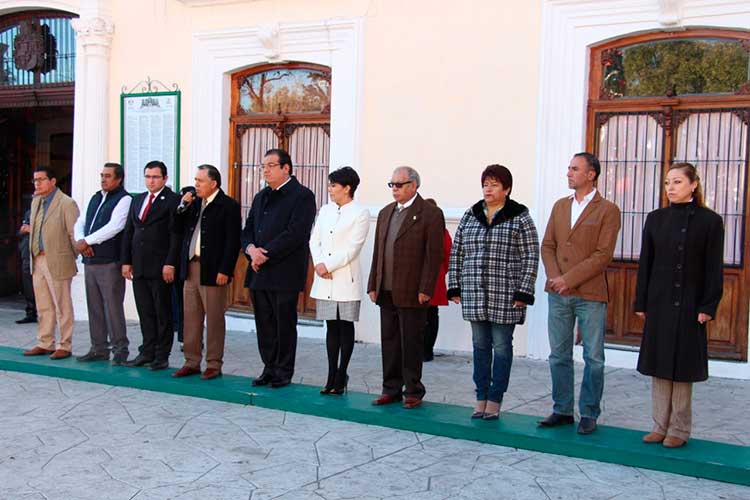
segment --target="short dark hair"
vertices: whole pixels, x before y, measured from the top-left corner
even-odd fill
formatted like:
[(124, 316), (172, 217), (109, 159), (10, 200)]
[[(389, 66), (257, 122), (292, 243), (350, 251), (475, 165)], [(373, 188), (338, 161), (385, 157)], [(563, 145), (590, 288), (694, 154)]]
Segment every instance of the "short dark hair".
[(330, 183), (334, 183), (339, 184), (343, 187), (350, 186), (349, 196), (353, 198), (356, 190), (360, 182), (360, 178), (355, 170), (349, 166), (345, 166), (329, 173), (328, 179)]
[(104, 164), (103, 168), (113, 168), (114, 170), (114, 174), (116, 179), (120, 179), (124, 182), (124, 175), (125, 175), (123, 167), (118, 163), (110, 162), (108, 162)]
[(495, 164), (491, 164), (485, 168), (481, 176), (481, 183), (484, 184), (485, 180), (489, 178), (501, 183), (504, 189), (507, 189), (510, 196), (513, 184), (513, 178), (509, 169), (503, 165)]
[(209, 179), (217, 182), (217, 188), (221, 188), (221, 174), (217, 168), (209, 164), (202, 164), (197, 167), (198, 170), (205, 170)]
[(155, 160), (147, 163), (144, 168), (144, 174), (147, 169), (159, 168), (163, 177), (167, 177), (167, 168), (165, 164), (161, 161)]
[(267, 150), (264, 156), (277, 155), (279, 159), (279, 163), (282, 168), (285, 164), (289, 166), (289, 175), (291, 176), (293, 172), (293, 166), (291, 158), (289, 154), (286, 150), (278, 148), (275, 148)]
[(48, 166), (37, 166), (34, 168), (34, 172), (43, 172), (46, 174), (49, 179), (57, 179), (56, 173), (55, 172), (53, 168)]
[(597, 157), (591, 153), (585, 152), (581, 152), (574, 155), (574, 157), (581, 157), (585, 159), (590, 169), (594, 170), (595, 174), (594, 182), (597, 180), (601, 172), (601, 168), (600, 163)]

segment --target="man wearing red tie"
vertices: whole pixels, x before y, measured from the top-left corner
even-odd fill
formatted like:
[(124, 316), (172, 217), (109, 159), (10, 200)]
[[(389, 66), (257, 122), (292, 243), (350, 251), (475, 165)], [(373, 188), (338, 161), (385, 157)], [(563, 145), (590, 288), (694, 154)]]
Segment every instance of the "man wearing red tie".
[(147, 191), (136, 196), (129, 211), (122, 242), (122, 276), (133, 281), (133, 287), (143, 340), (138, 355), (126, 364), (135, 367), (150, 365), (151, 370), (166, 369), (173, 342), (173, 333), (171, 301), (171, 289), (175, 276), (175, 266), (179, 257), (181, 237), (174, 229), (174, 215), (181, 198), (167, 186), (167, 168), (162, 161), (151, 161), (144, 167), (144, 178)]

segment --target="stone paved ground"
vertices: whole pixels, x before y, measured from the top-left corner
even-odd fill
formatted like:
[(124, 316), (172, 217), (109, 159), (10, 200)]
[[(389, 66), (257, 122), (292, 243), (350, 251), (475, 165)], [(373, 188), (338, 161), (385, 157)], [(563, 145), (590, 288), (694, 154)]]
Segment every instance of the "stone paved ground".
[[(0, 500), (31, 499), (85, 500), (90, 499), (289, 499), (314, 500), (363, 499), (526, 499), (555, 500), (579, 499), (688, 500), (750, 499), (750, 488), (652, 471), (264, 409), (151, 392), (10, 372), (0, 372)], [(696, 387), (695, 436), (746, 445), (750, 443), (746, 414), (750, 399), (747, 382), (713, 379)], [(613, 369), (608, 372), (602, 423), (646, 430), (649, 410), (648, 381), (633, 371)], [(471, 362), (467, 353), (452, 353), (424, 366), (429, 400), (472, 405)], [(546, 362), (517, 358), (504, 409), (541, 416), (550, 410), (550, 392)], [(229, 332), (227, 340), (225, 372), (251, 376), (260, 371), (253, 333)], [(351, 370), (351, 389), (379, 393), (379, 346), (357, 344)], [(320, 385), (324, 378), (324, 346), (322, 340), (300, 339), (296, 382)], [(20, 316), (17, 303), (0, 304), (0, 345), (27, 347), (34, 345), (34, 326), (19, 326), (12, 322)], [(76, 323), (73, 352), (80, 355), (88, 349), (87, 323)], [(134, 347), (140, 338), (137, 324), (131, 323), (128, 332)], [(182, 365), (178, 348), (170, 359), (174, 367)]]
[(0, 372), (0, 498), (4, 500), (36, 499), (59, 500), (217, 500), (226, 499), (341, 500), (345, 499), (462, 500), (476, 499), (551, 500), (584, 499), (653, 500), (748, 500), (750, 488), (640, 469), (452, 439), (214, 401), (10, 372)]

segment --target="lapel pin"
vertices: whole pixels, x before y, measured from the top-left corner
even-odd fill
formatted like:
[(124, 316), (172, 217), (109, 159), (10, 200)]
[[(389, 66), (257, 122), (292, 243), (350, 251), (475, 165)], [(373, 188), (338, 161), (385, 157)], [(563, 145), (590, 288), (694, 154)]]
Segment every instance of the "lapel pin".
[(165, 198), (163, 195), (159, 198), (162, 200), (166, 199)]

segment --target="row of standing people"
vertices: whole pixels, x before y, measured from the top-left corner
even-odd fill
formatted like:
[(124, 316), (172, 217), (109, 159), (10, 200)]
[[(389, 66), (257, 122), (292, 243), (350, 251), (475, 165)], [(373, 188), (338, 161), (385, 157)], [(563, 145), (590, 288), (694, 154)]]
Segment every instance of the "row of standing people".
[[(75, 273), (75, 254), (83, 255), (92, 347), (79, 361), (106, 360), (114, 352), (113, 363), (166, 369), (172, 345), (170, 285), (178, 274), (184, 281), (185, 363), (172, 376), (200, 375), (206, 380), (222, 375), (227, 292), (240, 248), (250, 263), (244, 280), (253, 301), (259, 349), (264, 368), (252, 385), (288, 386), (294, 373), (298, 295), (304, 288), (309, 253), (313, 257), (315, 276), (311, 296), (318, 300), (317, 317), (327, 322), (328, 379), (321, 394), (342, 394), (346, 387), (363, 282), (359, 257), (369, 229), (369, 212), (353, 200), (360, 179), (349, 166), (329, 174), (331, 203), (322, 207), (313, 228), (315, 205), (313, 193), (296, 180), (288, 153), (274, 148), (264, 156), (262, 170), (267, 185), (254, 199), (243, 230), (238, 204), (222, 192), (220, 172), (208, 164), (197, 168), (194, 192), (179, 196), (166, 187), (167, 173), (163, 162), (151, 162), (143, 169), (147, 191), (131, 200), (122, 187), (123, 173), (119, 164), (106, 164), (102, 172), (102, 190), (92, 197), (85, 217), (78, 218), (77, 205), (55, 188), (54, 171), (40, 166), (34, 175), (36, 189), (30, 226), (34, 284), (41, 300), (38, 345), (24, 354), (50, 354), (54, 360), (70, 356), (72, 327), (70, 280)], [(667, 195), (673, 204), (650, 215), (646, 222), (635, 309), (647, 319), (638, 369), (653, 378), (654, 430), (644, 440), (679, 447), (690, 434), (690, 383), (707, 378), (705, 322), (712, 319), (721, 296), (721, 218), (703, 206), (699, 180), (692, 164), (674, 165), (667, 176)], [(540, 249), (548, 280), (550, 357), (554, 410), (540, 425), (549, 427), (573, 423), (573, 345), (576, 320), (583, 340), (585, 368), (579, 403), (579, 433), (594, 432), (604, 383), (604, 336), (608, 296), (605, 271), (612, 258), (620, 224), (620, 210), (595, 190), (600, 165), (595, 156), (583, 152), (571, 158), (567, 184), (575, 193), (555, 203)], [(461, 304), (464, 319), (471, 322), (477, 402), (471, 418), (497, 419), (511, 371), (513, 328), (525, 321), (526, 307), (533, 304), (540, 245), (528, 209), (510, 198), (513, 180), (509, 169), (493, 164), (481, 174), (483, 198), (466, 211), (458, 226), (450, 253), (447, 298)], [(428, 307), (435, 297), (441, 265), (445, 266), (445, 222), (441, 211), (418, 195), (420, 176), (412, 167), (398, 167), (388, 183), (395, 201), (382, 209), (377, 218), (372, 262), (365, 290), (380, 309), (384, 389), (373, 405), (403, 401), (404, 408), (418, 408), (426, 391), (421, 380)], [(123, 310), (124, 278), (132, 279), (144, 339), (137, 357), (129, 362)], [(204, 317), (206, 322), (206, 369), (201, 372)], [(664, 286), (665, 266), (674, 265), (677, 274)], [(60, 343), (54, 344), (55, 319), (61, 331)], [(669, 302), (671, 317), (660, 312), (665, 300)]]

